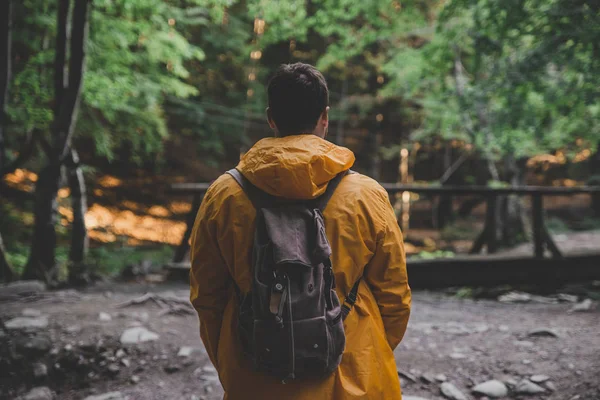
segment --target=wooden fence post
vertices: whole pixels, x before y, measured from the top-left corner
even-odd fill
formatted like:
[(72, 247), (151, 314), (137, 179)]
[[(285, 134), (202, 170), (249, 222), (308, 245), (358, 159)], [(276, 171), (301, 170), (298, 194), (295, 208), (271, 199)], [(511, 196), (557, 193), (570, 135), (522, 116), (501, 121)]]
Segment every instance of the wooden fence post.
[(534, 254), (536, 258), (543, 258), (544, 254), (543, 210), (543, 199), (541, 194), (536, 193), (532, 195), (533, 230)]

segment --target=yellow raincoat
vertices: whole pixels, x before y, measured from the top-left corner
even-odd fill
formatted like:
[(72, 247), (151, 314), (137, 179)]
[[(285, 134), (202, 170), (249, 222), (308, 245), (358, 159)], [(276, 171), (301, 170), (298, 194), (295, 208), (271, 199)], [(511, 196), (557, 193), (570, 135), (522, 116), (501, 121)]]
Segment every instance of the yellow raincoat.
[[(237, 302), (232, 283), (236, 283), (243, 293), (251, 290), (251, 253), (256, 211), (242, 190), (231, 176), (225, 174), (216, 180), (207, 192), (198, 214), (191, 239), (191, 301), (199, 315), (201, 336), (211, 360), (218, 372), (227, 399), (327, 400), (332, 399), (402, 399), (393, 350), (404, 336), (410, 312), (411, 294), (407, 279), (403, 239), (386, 191), (372, 179), (360, 174), (348, 174), (339, 185), (324, 212), (327, 236), (330, 242), (338, 295), (342, 300), (359, 277), (363, 276), (356, 303), (344, 324), (347, 340), (342, 361), (336, 372), (326, 378), (314, 381), (300, 380), (282, 384), (276, 379), (253, 370), (251, 363), (243, 354), (237, 335)], [(237, 168), (256, 186), (273, 195), (296, 199), (312, 199), (323, 193), (329, 181), (339, 173), (350, 168), (355, 160), (352, 152), (313, 135), (297, 135), (280, 138), (264, 138), (245, 154)]]

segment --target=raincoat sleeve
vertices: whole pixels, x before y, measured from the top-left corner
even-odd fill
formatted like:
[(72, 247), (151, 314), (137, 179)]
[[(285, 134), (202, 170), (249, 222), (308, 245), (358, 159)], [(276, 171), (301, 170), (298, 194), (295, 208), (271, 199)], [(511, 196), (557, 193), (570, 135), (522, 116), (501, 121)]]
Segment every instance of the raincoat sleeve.
[(376, 200), (374, 220), (378, 228), (377, 242), (374, 255), (365, 269), (364, 278), (368, 284), (377, 302), (383, 322), (388, 343), (393, 350), (398, 345), (404, 336), (410, 315), (411, 291), (408, 282), (406, 266), (406, 259), (402, 234), (398, 225), (395, 213), (389, 201), (388, 195), (383, 188), (379, 188), (377, 195), (372, 197)]
[(219, 206), (213, 190), (209, 189), (198, 212), (191, 237), (191, 243), (190, 300), (198, 314), (200, 322), (200, 335), (213, 365), (218, 369), (217, 351), (219, 343), (220, 333), (224, 311), (229, 298), (232, 279), (219, 247), (218, 238), (218, 224), (216, 219)]

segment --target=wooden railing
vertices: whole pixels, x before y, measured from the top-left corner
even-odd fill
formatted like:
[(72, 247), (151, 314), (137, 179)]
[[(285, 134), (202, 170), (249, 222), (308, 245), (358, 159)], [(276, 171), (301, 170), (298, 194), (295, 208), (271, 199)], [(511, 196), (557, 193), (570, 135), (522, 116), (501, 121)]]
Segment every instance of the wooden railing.
[[(532, 227), (535, 258), (543, 258), (546, 246), (554, 258), (561, 258), (562, 254), (554, 242), (545, 225), (544, 216), (543, 198), (547, 196), (570, 196), (578, 194), (600, 195), (600, 186), (564, 187), (552, 187), (530, 186), (508, 187), (466, 186), (438, 186), (406, 185), (387, 183), (380, 184), (392, 195), (403, 192), (433, 195), (476, 195), (485, 197), (487, 205), (484, 228), (473, 244), (470, 254), (480, 253), (485, 245), (489, 254), (495, 253), (498, 249), (496, 235), (496, 220), (495, 216), (498, 196), (510, 195), (531, 196)], [(187, 228), (183, 238), (175, 253), (173, 263), (179, 263), (183, 261), (188, 250), (188, 244), (195, 217), (205, 192), (209, 187), (210, 183), (185, 183), (171, 185), (170, 192), (180, 194), (188, 194), (194, 196), (190, 213), (187, 219)]]

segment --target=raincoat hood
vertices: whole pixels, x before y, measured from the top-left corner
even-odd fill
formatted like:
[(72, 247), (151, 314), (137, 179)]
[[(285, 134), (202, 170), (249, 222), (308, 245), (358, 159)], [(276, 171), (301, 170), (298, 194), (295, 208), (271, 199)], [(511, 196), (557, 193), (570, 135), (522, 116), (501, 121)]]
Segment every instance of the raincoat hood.
[(272, 137), (263, 139), (256, 143), (242, 158), (237, 168), (253, 184), (262, 190), (272, 195), (294, 199), (310, 199), (320, 196), (326, 189), (328, 182), (341, 172), (350, 169), (355, 160), (354, 154), (348, 149), (334, 144), (311, 134), (280, 137)]

